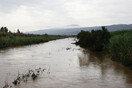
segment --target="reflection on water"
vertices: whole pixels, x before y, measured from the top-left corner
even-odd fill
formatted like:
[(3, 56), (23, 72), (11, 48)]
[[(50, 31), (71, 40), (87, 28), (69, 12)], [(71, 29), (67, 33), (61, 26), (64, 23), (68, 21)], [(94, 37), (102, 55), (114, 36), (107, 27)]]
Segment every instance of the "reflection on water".
[[(126, 87), (120, 86), (123, 88), (125, 88), (132, 87), (132, 71), (131, 71), (128, 69), (124, 67), (120, 64), (116, 62), (111, 61), (110, 58), (107, 57), (100, 53), (97, 53), (86, 50), (84, 50), (82, 54), (78, 56), (79, 58), (79, 63), (80, 67), (84, 68), (82, 67), (86, 66), (88, 68), (92, 67), (93, 70), (93, 68), (99, 70), (100, 70), (100, 79), (106, 81), (118, 82), (119, 83), (122, 81), (129, 84), (126, 85), (130, 84), (130, 86)], [(118, 84), (121, 85), (122, 85), (122, 84)]]
[(104, 64), (107, 64), (108, 67), (109, 61), (106, 59), (104, 58), (106, 58), (103, 54), (99, 53), (90, 52), (90, 51), (83, 50), (83, 53), (77, 57), (79, 57), (79, 63), (80, 67), (85, 66), (89, 66), (94, 65), (92, 66), (97, 67), (101, 65), (104, 66)]
[(3, 50), (0, 51), (0, 88), (4, 85), (4, 81), (8, 81), (9, 85), (14, 80), (17, 75), (17, 72), (22, 73), (30, 69), (38, 68), (39, 67), (46, 68), (46, 70), (44, 74), (39, 78), (35, 81), (33, 81), (29, 80), (28, 83), (24, 84), (24, 83), (18, 86), (15, 87), (18, 88), (132, 88), (132, 71), (129, 70), (125, 68), (119, 64), (110, 60), (109, 58), (100, 53), (98, 53), (87, 51), (73, 44), (74, 40), (73, 38), (66, 38), (68, 39), (63, 39), (41, 44), (15, 48)]

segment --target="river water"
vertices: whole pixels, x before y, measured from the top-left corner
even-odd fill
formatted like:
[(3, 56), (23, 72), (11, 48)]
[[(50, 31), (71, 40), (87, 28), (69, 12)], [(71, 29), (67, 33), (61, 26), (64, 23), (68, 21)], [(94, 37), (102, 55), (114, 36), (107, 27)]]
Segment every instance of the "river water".
[(88, 51), (85, 50), (71, 43), (75, 43), (74, 38), (65, 38), (67, 39), (62, 39), (40, 44), (28, 46), (19, 47), (2, 50), (0, 52), (0, 88), (3, 86), (5, 81), (9, 83), (10, 84), (12, 84), (13, 80), (17, 77), (18, 72), (23, 73), (30, 69), (34, 69), (39, 67), (44, 68), (46, 69), (44, 73), (38, 79), (34, 81), (30, 80), (26, 83), (23, 83), (17, 86), (13, 86), (13, 88), (132, 88), (132, 71), (131, 71), (119, 64), (110, 60), (109, 58), (105, 56), (100, 53), (96, 53)]

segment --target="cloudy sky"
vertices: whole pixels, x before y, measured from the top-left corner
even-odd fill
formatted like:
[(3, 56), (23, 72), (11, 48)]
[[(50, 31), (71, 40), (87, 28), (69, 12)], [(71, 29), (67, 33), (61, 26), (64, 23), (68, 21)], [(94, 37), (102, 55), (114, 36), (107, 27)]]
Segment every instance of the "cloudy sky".
[(8, 27), (11, 31), (15, 31), (19, 28), (22, 32), (29, 31), (42, 29), (51, 28), (56, 28), (72, 26), (78, 26), (78, 25), (82, 27), (97, 26), (105, 25), (118, 24), (131, 24), (132, 22), (132, 9), (131, 11), (132, 5), (132, 0), (0, 0), (0, 26), (4, 26)]

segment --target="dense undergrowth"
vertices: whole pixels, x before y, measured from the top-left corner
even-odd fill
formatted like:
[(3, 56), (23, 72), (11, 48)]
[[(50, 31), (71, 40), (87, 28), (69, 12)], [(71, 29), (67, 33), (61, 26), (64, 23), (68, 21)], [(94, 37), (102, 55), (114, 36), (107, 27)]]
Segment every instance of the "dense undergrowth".
[(47, 35), (49, 34), (40, 35), (26, 34), (21, 33), (18, 29), (18, 32), (16, 33), (9, 32), (7, 28), (5, 26), (3, 29), (3, 26), (0, 30), (0, 49), (3, 48), (11, 47), (18, 46), (27, 45), (40, 43), (45, 42), (49, 42), (47, 41), (63, 38), (65, 38), (65, 36), (55, 35)]
[(95, 51), (102, 51), (105, 45), (109, 42), (110, 34), (105, 27), (102, 27), (102, 30), (92, 30), (91, 32), (87, 31), (81, 31), (77, 36), (77, 38), (80, 40), (76, 43), (82, 47), (87, 48), (90, 50)]
[(112, 60), (117, 61), (121, 63), (125, 66), (130, 68), (131, 70), (132, 68), (132, 30), (128, 30), (124, 31), (119, 31), (111, 32), (112, 37), (110, 39), (108, 45), (106, 45), (106, 49), (103, 50), (107, 52), (105, 53), (108, 54), (111, 58)]
[(106, 55), (110, 56), (112, 60), (119, 62), (125, 66), (131, 69), (132, 69), (132, 30), (125, 30), (110, 32), (109, 33), (105, 27), (102, 27), (102, 30), (92, 30), (91, 32), (85, 31), (81, 31), (77, 36), (77, 38), (80, 40), (76, 43), (78, 44), (82, 47), (86, 48), (93, 51), (101, 51), (105, 53)]

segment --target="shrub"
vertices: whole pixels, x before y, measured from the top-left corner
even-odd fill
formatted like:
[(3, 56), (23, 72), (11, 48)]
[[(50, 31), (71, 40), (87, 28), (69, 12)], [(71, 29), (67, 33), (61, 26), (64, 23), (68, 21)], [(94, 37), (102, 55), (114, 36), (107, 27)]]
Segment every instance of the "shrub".
[(109, 42), (110, 34), (105, 27), (102, 27), (102, 30), (95, 30), (97, 31), (93, 30), (91, 32), (87, 31), (81, 31), (77, 36), (77, 38), (80, 40), (76, 43), (83, 47), (87, 48), (93, 51), (102, 51), (102, 50), (104, 46), (105, 45)]

